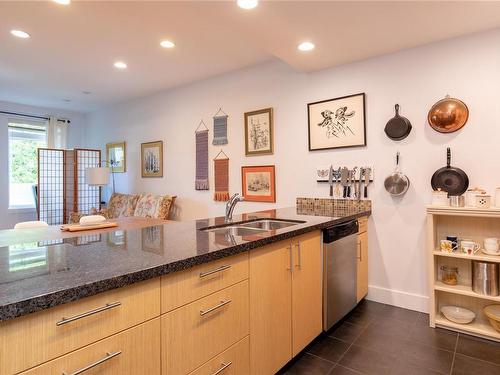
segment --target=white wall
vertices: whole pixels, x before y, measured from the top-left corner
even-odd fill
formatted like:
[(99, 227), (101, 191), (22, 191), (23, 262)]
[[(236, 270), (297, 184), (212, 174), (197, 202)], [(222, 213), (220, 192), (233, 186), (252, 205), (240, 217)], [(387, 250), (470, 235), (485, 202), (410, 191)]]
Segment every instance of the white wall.
[[(23, 221), (36, 220), (36, 209), (21, 209), (9, 210), (9, 196), (8, 153), (8, 121), (12, 116), (0, 114), (0, 229), (7, 229), (11, 228), (18, 222)], [(80, 113), (55, 109), (43, 108), (24, 105), (0, 101), (0, 111), (14, 112), (42, 116), (46, 116), (51, 115), (70, 119), (71, 123), (68, 129), (68, 147), (71, 148), (82, 145), (83, 135), (83, 127), (85, 120), (85, 116)]]
[[(123, 192), (153, 192), (179, 195), (180, 219), (190, 219), (223, 214), (223, 204), (212, 201), (212, 192), (194, 191), (195, 156), (194, 131), (201, 118), (211, 125), (211, 117), (220, 106), (229, 114), (229, 145), (223, 148), (230, 158), (230, 193), (241, 191), (240, 170), (241, 165), (275, 164), (277, 168), (277, 205), (244, 203), (237, 207), (237, 212), (294, 205), (296, 196), (325, 196), (329, 187), (314, 182), (314, 166), (332, 163), (336, 165), (358, 165), (373, 164), (375, 168), (375, 182), (370, 191), (373, 207), (369, 238), (370, 267), (370, 298), (419, 310), (427, 310), (427, 297), (425, 247), (425, 205), (431, 201), (430, 177), (435, 170), (444, 165), (446, 146), (452, 146), (452, 164), (462, 167), (469, 175), (472, 186), (480, 186), (492, 191), (500, 182), (499, 170), (500, 114), (500, 30), (434, 44), (310, 74), (299, 73), (279, 62), (268, 63), (113, 107), (90, 115), (86, 136), (89, 146), (104, 148), (105, 142), (127, 140), (127, 173), (117, 175), (117, 190)], [(309, 152), (307, 145), (307, 103), (361, 92), (366, 92), (367, 147), (331, 151)], [(275, 108), (275, 154), (271, 156), (244, 157), (243, 112), (268, 107)], [(461, 98), (470, 108), (469, 122), (461, 131), (446, 135), (434, 132), (426, 122), (428, 109), (447, 94)], [(165, 143), (165, 177), (161, 179), (140, 179), (140, 142), (161, 140)], [(401, 151), (403, 169), (411, 181), (411, 187), (402, 199), (391, 198), (383, 188), (383, 180), (393, 169), (396, 149)], [(386, 122), (393, 117), (394, 103), (400, 103), (402, 114), (413, 123), (413, 130), (409, 137), (398, 144), (387, 139), (383, 131)], [(209, 156), (214, 157), (221, 147), (211, 147)]]

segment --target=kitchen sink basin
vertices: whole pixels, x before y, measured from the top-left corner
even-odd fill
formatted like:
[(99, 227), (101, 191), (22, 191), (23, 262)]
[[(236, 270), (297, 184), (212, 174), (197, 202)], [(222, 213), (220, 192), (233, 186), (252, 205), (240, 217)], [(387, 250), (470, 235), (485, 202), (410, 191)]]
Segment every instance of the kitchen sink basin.
[(288, 220), (266, 219), (257, 219), (242, 223), (225, 224), (225, 225), (203, 228), (199, 229), (200, 231), (213, 233), (217, 234), (239, 236), (247, 236), (280, 229), (304, 223), (306, 221)]
[(261, 229), (267, 231), (271, 231), (281, 229), (300, 224), (305, 223), (304, 221), (286, 220), (261, 219), (260, 220), (256, 220), (241, 224), (240, 225), (244, 227)]
[(269, 231), (268, 230), (256, 228), (248, 227), (240, 225), (231, 225), (233, 226), (228, 226), (208, 228), (204, 228), (200, 229), (200, 231), (213, 233), (222, 235), (243, 236), (248, 236), (257, 234)]

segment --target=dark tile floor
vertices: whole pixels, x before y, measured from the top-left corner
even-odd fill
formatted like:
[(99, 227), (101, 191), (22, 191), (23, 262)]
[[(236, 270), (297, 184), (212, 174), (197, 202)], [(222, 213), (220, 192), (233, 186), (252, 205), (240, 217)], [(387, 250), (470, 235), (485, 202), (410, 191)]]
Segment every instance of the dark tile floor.
[(280, 371), (280, 374), (323, 375), (436, 375), (440, 374), (463, 375), (500, 375), (500, 343), (485, 340), (441, 329), (431, 329), (428, 324), (429, 315), (369, 301), (362, 301), (357, 308), (342, 321), (328, 332), (320, 336), (293, 361)]

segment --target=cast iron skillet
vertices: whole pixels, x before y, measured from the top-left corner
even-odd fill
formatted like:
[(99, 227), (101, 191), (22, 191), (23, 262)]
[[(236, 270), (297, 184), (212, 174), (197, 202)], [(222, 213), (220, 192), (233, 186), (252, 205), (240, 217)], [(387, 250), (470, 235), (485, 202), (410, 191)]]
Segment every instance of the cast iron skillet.
[(462, 195), (468, 189), (469, 183), (469, 179), (466, 173), (462, 169), (455, 167), (450, 167), (451, 161), (451, 151), (449, 147), (447, 149), (447, 165), (437, 170), (433, 175), (431, 179), (431, 185), (434, 190), (440, 189), (447, 192), (449, 196), (456, 195)]
[(384, 130), (387, 136), (391, 139), (397, 141), (401, 140), (405, 138), (410, 134), (412, 127), (411, 123), (408, 119), (404, 117), (399, 115), (399, 104), (395, 104), (395, 116), (390, 120), (387, 123)]

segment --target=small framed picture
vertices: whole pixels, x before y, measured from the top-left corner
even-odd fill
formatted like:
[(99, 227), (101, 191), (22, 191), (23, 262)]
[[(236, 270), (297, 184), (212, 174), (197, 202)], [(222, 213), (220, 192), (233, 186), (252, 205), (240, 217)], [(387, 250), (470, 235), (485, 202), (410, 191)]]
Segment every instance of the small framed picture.
[(124, 173), (126, 170), (126, 147), (125, 142), (118, 142), (114, 143), (110, 143), (106, 144), (106, 149), (107, 161), (109, 162), (113, 172), (118, 173)]
[(245, 123), (245, 155), (247, 156), (269, 154), (273, 154), (273, 144), (274, 140), (273, 127), (273, 108), (268, 108), (255, 111), (244, 113)]
[(156, 142), (141, 143), (141, 173), (142, 177), (163, 177), (163, 141), (154, 141)]
[(311, 103), (308, 104), (308, 117), (309, 151), (361, 146), (366, 146), (365, 105), (365, 93), (352, 95)]
[(267, 166), (242, 166), (242, 195), (246, 201), (263, 202), (276, 202), (275, 173), (275, 165), (271, 165)]

